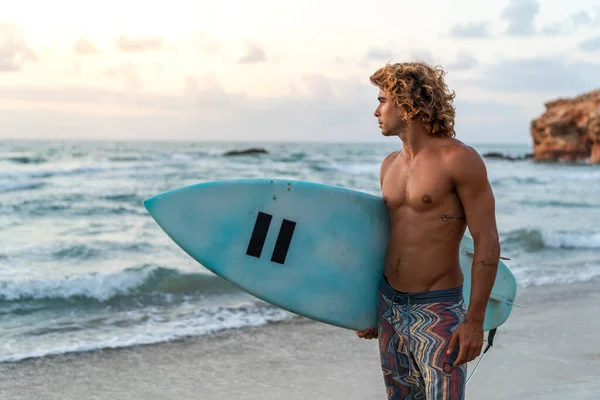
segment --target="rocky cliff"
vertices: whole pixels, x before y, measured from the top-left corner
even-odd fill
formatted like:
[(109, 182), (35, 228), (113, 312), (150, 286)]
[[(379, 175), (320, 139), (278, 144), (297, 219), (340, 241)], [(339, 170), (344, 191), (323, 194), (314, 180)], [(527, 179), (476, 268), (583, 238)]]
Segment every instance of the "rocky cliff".
[(580, 95), (571, 99), (556, 99), (545, 104), (546, 112), (531, 122), (531, 133), (533, 141), (533, 152), (535, 160), (552, 161), (588, 161), (592, 163), (600, 163), (600, 89)]

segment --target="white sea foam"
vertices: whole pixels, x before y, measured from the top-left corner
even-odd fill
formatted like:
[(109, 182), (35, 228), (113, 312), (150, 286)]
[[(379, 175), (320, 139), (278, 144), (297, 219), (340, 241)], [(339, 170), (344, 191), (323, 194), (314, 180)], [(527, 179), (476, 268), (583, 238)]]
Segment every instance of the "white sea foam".
[(600, 233), (594, 233), (590, 234), (573, 232), (552, 232), (548, 233), (542, 232), (542, 239), (546, 247), (554, 248), (575, 249), (600, 249)]
[(596, 264), (585, 264), (581, 266), (566, 266), (557, 270), (543, 272), (538, 266), (529, 268), (513, 268), (512, 271), (520, 287), (530, 287), (560, 285), (587, 282), (600, 277), (600, 265)]
[[(189, 313), (185, 317), (174, 320), (165, 315), (156, 314), (151, 310), (139, 310), (138, 314), (143, 313), (145, 318), (139, 318), (145, 322), (128, 327), (126, 331), (110, 326), (98, 326), (97, 329), (89, 328), (85, 330), (71, 332), (67, 335), (58, 333), (32, 337), (25, 342), (15, 337), (8, 337), (0, 348), (0, 362), (13, 362), (31, 358), (37, 358), (46, 356), (105, 349), (114, 349), (149, 344), (166, 342), (192, 336), (200, 336), (230, 329), (258, 326), (293, 318), (293, 314), (281, 309), (269, 306), (250, 304), (243, 304), (236, 307), (214, 307)], [(131, 320), (134, 316), (126, 315), (127, 320)]]

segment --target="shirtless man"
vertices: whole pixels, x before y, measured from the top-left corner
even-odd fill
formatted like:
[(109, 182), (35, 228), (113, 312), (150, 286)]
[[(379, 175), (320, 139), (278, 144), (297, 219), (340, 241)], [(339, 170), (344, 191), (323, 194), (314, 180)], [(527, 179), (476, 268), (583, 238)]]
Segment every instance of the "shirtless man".
[[(378, 105), (374, 113), (384, 136), (401, 138), (402, 149), (390, 154), (382, 161), (380, 177), (383, 199), (390, 212), (390, 240), (385, 257), (385, 267), (378, 294), (378, 327), (356, 333), (360, 338), (378, 338), (385, 385), (388, 399), (464, 399), (466, 364), (480, 355), (483, 344), (483, 327), (486, 305), (494, 283), (500, 254), (500, 248), (495, 217), (495, 202), (483, 160), (475, 150), (454, 138), (454, 93), (448, 91), (443, 79), (443, 70), (419, 63), (385, 65), (369, 78), (379, 88)], [(470, 306), (465, 310), (462, 287), (464, 281), (459, 262), (459, 245), (467, 226), (474, 241)]]

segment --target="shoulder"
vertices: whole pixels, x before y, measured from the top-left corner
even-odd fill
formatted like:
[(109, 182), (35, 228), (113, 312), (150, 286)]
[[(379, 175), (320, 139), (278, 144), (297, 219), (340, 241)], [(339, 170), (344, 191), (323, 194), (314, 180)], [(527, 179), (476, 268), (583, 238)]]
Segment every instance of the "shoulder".
[(400, 152), (398, 150), (387, 155), (383, 160), (381, 164), (380, 171), (380, 183), (383, 184), (383, 179), (385, 174), (395, 159), (396, 161), (396, 159)]
[(400, 153), (400, 151), (394, 151), (386, 156), (382, 161), (380, 171), (382, 175), (384, 174), (389, 167), (397, 158)]
[(470, 146), (458, 140), (454, 139), (449, 144), (442, 149), (441, 158), (445, 168), (454, 181), (460, 181), (467, 180), (478, 181), (483, 179), (487, 179), (487, 170), (483, 159), (477, 150)]

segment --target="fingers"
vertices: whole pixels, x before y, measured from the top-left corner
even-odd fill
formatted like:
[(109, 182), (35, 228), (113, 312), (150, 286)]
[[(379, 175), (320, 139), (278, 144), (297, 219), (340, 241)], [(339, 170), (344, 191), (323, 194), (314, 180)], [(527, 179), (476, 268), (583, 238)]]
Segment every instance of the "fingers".
[(447, 354), (451, 354), (454, 350), (456, 347), (457, 343), (458, 335), (455, 330), (452, 336), (447, 350)]
[(461, 342), (460, 345), (460, 351), (457, 358), (454, 363), (455, 366), (458, 366), (462, 364), (466, 361), (467, 351), (468, 351), (467, 348), (466, 344), (463, 342)]
[(473, 361), (475, 359), (481, 354), (482, 346), (482, 345), (477, 344), (473, 344), (471, 347), (471, 349), (467, 358), (467, 362)]
[(468, 351), (467, 356), (466, 354), (465, 362), (469, 362), (476, 358), (476, 348), (471, 347)]
[(454, 364), (456, 366), (468, 362), (472, 361), (478, 357), (481, 353), (481, 346), (475, 343), (471, 342), (461, 343), (461, 350)]
[(479, 356), (482, 350), (483, 342), (483, 334), (475, 329), (468, 326), (459, 325), (453, 333), (447, 350), (447, 354), (451, 354), (456, 350), (457, 344), (460, 348), (459, 353), (454, 363), (455, 367), (464, 363), (472, 361)]
[(378, 338), (378, 333), (377, 329), (373, 328), (372, 328), (361, 331), (356, 331), (357, 336), (361, 338), (368, 339)]

